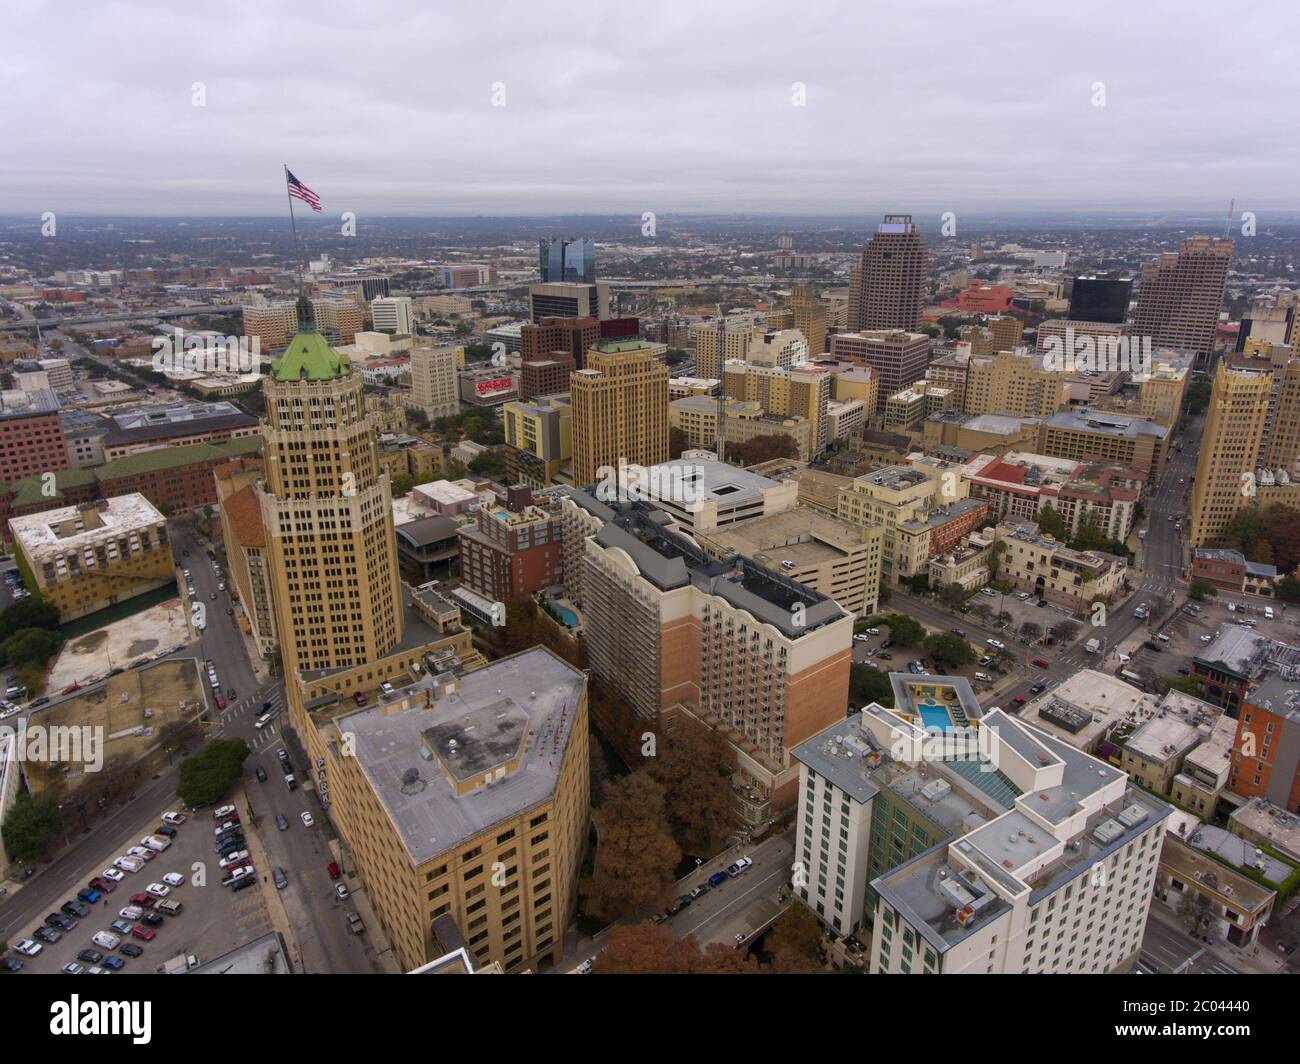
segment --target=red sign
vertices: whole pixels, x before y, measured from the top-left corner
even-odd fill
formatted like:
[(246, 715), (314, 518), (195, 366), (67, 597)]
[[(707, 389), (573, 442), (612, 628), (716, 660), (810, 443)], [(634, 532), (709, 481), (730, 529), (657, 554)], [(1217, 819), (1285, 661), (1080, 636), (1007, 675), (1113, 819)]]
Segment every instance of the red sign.
[(495, 393), (512, 388), (514, 384), (512, 377), (507, 376), (480, 381), (475, 384), (475, 390), (478, 395), (485, 395)]

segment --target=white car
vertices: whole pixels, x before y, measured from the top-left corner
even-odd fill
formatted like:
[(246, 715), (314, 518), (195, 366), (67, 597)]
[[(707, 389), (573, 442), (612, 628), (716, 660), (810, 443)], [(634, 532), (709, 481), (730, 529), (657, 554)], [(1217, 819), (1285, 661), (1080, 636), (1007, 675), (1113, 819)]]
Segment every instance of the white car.
[(143, 861), (151, 861), (156, 855), (153, 851), (147, 848), (139, 846), (133, 846), (127, 850), (128, 856), (136, 858)]
[(218, 588), (218, 592), (224, 592), (226, 589), (226, 585), (223, 583), (219, 583)]
[(131, 905), (126, 907), (119, 911), (119, 915), (122, 919), (131, 920), (139, 920), (143, 915), (144, 911), (143, 907)]
[(214, 809), (213, 816), (214, 821), (223, 819), (233, 813), (237, 812), (237, 808), (232, 804), (228, 804)]
[(249, 850), (239, 850), (232, 853), (219, 861), (219, 867), (223, 869), (239, 866), (249, 858)]
[(125, 878), (125, 874), (117, 868), (105, 868), (101, 874), (103, 878), (115, 882), (122, 882)]
[(163, 813), (161, 817), (162, 821), (170, 825), (179, 825), (184, 823), (187, 818), (185, 814), (176, 812), (169, 811)]
[(253, 866), (247, 864), (229, 871), (222, 880), (223, 885), (230, 885), (253, 874)]
[(1000, 650), (1005, 649), (1005, 643), (993, 638), (989, 638), (985, 640), (988, 645)]
[(115, 867), (124, 871), (133, 873), (137, 872), (142, 868), (144, 862), (140, 859), (129, 855), (117, 858), (114, 862)]
[(180, 887), (184, 882), (184, 876), (176, 872), (169, 872), (162, 877), (164, 883), (172, 887)]
[(93, 944), (109, 951), (116, 949), (121, 941), (120, 936), (106, 931), (101, 931), (92, 936), (92, 940)]
[(868, 641), (869, 637), (865, 633), (853, 635), (853, 641), (864, 642)]
[(304, 811), (300, 814), (300, 818), (305, 827), (309, 827), (313, 826), (314, 820), (309, 812)]
[(260, 730), (270, 723), (273, 718), (273, 714), (269, 713), (265, 713), (257, 718), (254, 724), (255, 728)]
[(146, 893), (158, 899), (166, 898), (170, 893), (170, 888), (162, 883), (151, 883), (146, 888)]
[(23, 955), (33, 957), (38, 955), (43, 949), (42, 945), (30, 939), (21, 939), (14, 945), (14, 949)]

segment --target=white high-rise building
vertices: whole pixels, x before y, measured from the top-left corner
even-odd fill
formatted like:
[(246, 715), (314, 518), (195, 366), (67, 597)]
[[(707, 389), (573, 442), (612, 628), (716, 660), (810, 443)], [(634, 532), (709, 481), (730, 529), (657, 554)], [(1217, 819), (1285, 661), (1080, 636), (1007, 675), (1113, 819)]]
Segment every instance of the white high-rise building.
[(790, 752), (801, 768), (795, 892), (829, 928), (848, 935), (870, 923), (872, 973), (1101, 973), (1127, 970), (1138, 956), (1170, 807), (1130, 784), (1126, 773), (997, 708), (983, 712), (964, 677), (890, 673), (897, 709), (870, 704), (862, 712), (815, 735)]
[(375, 331), (393, 334), (414, 335), (414, 313), (411, 297), (380, 297), (371, 301), (373, 323)]
[(457, 377), (460, 349), (453, 347), (416, 346), (410, 351), (411, 385), (410, 405), (422, 409), (430, 419), (458, 414), (460, 404)]

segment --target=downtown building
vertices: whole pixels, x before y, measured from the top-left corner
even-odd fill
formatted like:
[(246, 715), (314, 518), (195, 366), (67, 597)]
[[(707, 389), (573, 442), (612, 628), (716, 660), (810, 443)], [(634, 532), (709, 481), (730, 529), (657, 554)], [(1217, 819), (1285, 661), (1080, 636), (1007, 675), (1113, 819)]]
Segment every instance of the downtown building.
[(412, 588), (400, 582), (389, 479), (379, 463), (374, 416), (367, 411), (360, 374), (314, 330), (308, 309), (302, 326), (266, 380), (265, 477), (254, 484), (291, 723), (309, 754), (301, 784), (331, 817), (383, 931), (403, 969), (412, 970), (444, 954), (433, 924), (442, 916), (455, 921), (477, 963), (497, 962), (507, 971), (553, 965), (563, 953), (562, 933), (576, 906), (577, 873), (586, 836), (589, 795), (585, 678), (541, 647), (486, 666), (457, 607), (428, 587)]
[(1196, 236), (1180, 242), (1178, 251), (1161, 255), (1158, 261), (1142, 268), (1131, 334), (1141, 338), (1149, 337), (1153, 346), (1172, 348), (1190, 353), (1199, 367), (1205, 367), (1213, 350), (1226, 281), (1233, 250), (1232, 240)]
[(873, 704), (815, 735), (792, 751), (800, 770), (795, 892), (829, 929), (870, 942), (870, 972), (903, 974), (1100, 973), (1127, 971), (1138, 957), (1171, 807), (1131, 785), (1126, 774), (1021, 719), (991, 709), (985, 713), (963, 677), (890, 673), (896, 709)]
[(886, 215), (866, 245), (859, 261), (851, 271), (849, 290), (848, 327), (851, 332), (870, 330), (915, 330), (919, 326), (927, 295), (928, 277), (928, 260), (926, 250), (911, 215)]
[(70, 463), (58, 396), (50, 389), (39, 389), (33, 391), (7, 390), (0, 393), (0, 481), (8, 483), (69, 468)]
[(410, 383), (409, 405), (422, 411), (431, 421), (440, 417), (456, 416), (460, 408), (457, 372), (463, 352), (461, 348), (428, 346), (420, 345), (410, 350)]
[[(1272, 503), (1297, 504), (1300, 500), (1300, 481), (1295, 478), (1295, 458), (1300, 432), (1295, 423), (1300, 417), (1300, 368), (1289, 359), (1278, 371), (1283, 378), (1280, 386), (1275, 385), (1275, 375), (1268, 362), (1258, 359), (1255, 367), (1221, 362), (1214, 376), (1192, 491), (1189, 547), (1216, 545), (1238, 512), (1250, 506), (1266, 507)], [(1264, 457), (1279, 464), (1275, 467), (1259, 465)], [(1271, 413), (1275, 428), (1266, 435)]]
[(739, 555), (718, 561), (676, 526), (671, 515), (649, 503), (620, 497), (609, 506), (583, 490), (557, 489), (565, 547), (566, 590), (583, 611), (590, 669), (626, 705), (619, 718), (598, 720), (604, 734), (623, 749), (636, 749), (645, 730), (669, 735), (679, 727), (703, 727), (717, 732), (728, 742), (739, 819), (753, 829), (768, 822), (776, 809), (793, 802), (797, 773), (787, 756), (790, 748), (842, 717), (848, 694), (852, 617), (830, 598), (784, 575), (783, 568), (770, 569)]
[(871, 413), (882, 413), (887, 398), (926, 376), (930, 355), (930, 338), (924, 334), (900, 329), (890, 329), (870, 332), (849, 332), (836, 334), (830, 338), (830, 356), (836, 360), (871, 366), (879, 376), (876, 407)]
[(601, 469), (616, 469), (623, 463), (650, 467), (668, 459), (668, 369), (645, 343), (636, 340), (599, 343), (589, 350), (586, 367), (573, 373), (570, 379), (570, 403), (572, 411), (573, 483), (590, 486), (601, 479)]
[(459, 529), (459, 570), (463, 586), (491, 601), (521, 600), (562, 582), (562, 566), (560, 523), (553, 513), (534, 504), (531, 489), (525, 485), (516, 485), (507, 489), (504, 497), (477, 506), (477, 523)]

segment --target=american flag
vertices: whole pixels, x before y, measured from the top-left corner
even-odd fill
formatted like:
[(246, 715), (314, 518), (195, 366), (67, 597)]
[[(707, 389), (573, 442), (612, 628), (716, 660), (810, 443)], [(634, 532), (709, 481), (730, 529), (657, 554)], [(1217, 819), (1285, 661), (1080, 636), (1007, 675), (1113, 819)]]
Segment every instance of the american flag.
[(286, 169), (286, 175), (290, 197), (298, 199), (308, 204), (314, 212), (320, 213), (322, 210), (319, 196)]

